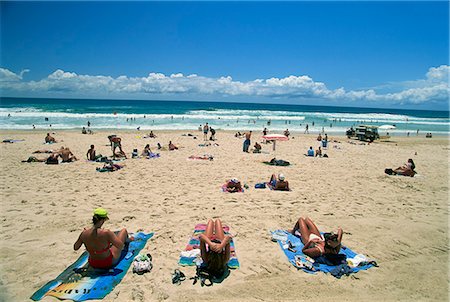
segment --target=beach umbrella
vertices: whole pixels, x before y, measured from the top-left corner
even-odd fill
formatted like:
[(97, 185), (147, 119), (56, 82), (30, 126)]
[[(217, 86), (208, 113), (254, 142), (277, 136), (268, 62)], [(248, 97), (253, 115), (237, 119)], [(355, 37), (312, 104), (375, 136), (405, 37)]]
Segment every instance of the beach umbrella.
[(262, 137), (262, 138), (268, 140), (273, 141), (273, 151), (275, 151), (276, 145), (276, 141), (286, 141), (290, 139), (286, 136), (281, 134), (268, 134), (263, 136)]
[(390, 125), (386, 124), (388, 125), (384, 125), (377, 127), (380, 129), (385, 130), (389, 130), (396, 129), (396, 127), (392, 125)]

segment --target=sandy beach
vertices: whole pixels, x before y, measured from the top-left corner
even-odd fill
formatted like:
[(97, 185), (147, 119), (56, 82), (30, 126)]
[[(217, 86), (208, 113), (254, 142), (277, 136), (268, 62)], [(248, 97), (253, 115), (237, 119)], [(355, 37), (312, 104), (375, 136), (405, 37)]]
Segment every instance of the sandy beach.
[[(2, 131), (0, 138), (25, 139), (21, 142), (0, 144), (1, 250), (0, 301), (26, 301), (40, 287), (57, 276), (83, 252), (73, 250), (73, 245), (83, 228), (90, 226), (93, 208), (101, 206), (108, 210), (110, 219), (104, 227), (113, 230), (125, 227), (132, 233), (140, 230), (156, 233), (143, 250), (153, 256), (153, 271), (137, 276), (130, 271), (104, 301), (356, 301), (448, 301), (448, 233), (449, 142), (446, 136), (393, 137), (388, 141), (362, 145), (349, 143), (346, 137), (332, 137), (327, 153), (330, 158), (310, 158), (303, 155), (310, 146), (317, 148), (316, 134), (293, 134), (289, 141), (277, 143), (276, 156), (293, 164), (288, 167), (274, 167), (262, 164), (273, 157), (272, 145), (263, 145), (263, 154), (242, 153), (243, 138), (234, 138), (234, 133), (217, 131), (217, 146), (201, 147), (202, 137), (199, 131), (192, 132), (198, 139), (183, 135), (189, 131), (156, 132), (157, 139), (145, 139), (142, 131), (115, 132), (122, 138), (124, 151), (129, 155), (134, 147), (141, 151), (147, 142), (155, 152), (157, 141), (166, 146), (169, 139), (181, 148), (176, 151), (161, 151), (158, 159), (126, 159), (124, 168), (113, 173), (98, 173), (95, 169), (103, 164), (86, 161), (86, 152), (93, 143), (98, 153), (112, 155), (107, 136), (113, 132), (96, 132), (92, 135), (84, 135), (77, 131), (55, 131), (54, 137), (62, 142), (50, 146), (43, 144), (46, 131)], [(300, 216), (310, 216), (322, 231), (336, 230), (339, 225), (344, 231), (343, 244), (376, 260), (379, 267), (338, 279), (323, 273), (312, 275), (299, 271), (290, 264), (278, 245), (270, 240), (269, 230), (291, 228)], [(195, 267), (179, 267), (177, 262), (191, 235), (195, 224), (206, 223), (208, 218), (219, 218), (231, 228), (241, 266), (223, 282), (210, 287), (201, 287), (188, 279), (178, 286), (171, 284), (171, 273), (178, 267), (190, 278), (195, 274)], [(22, 163), (34, 150), (51, 148), (56, 149), (61, 146), (69, 147), (80, 160), (71, 164), (47, 165), (40, 163)], [(284, 173), (292, 189), (291, 193), (254, 189), (255, 183), (267, 181), (272, 173)], [(389, 176), (383, 173), (385, 168), (395, 168), (405, 163), (409, 157), (415, 160), (417, 177)], [(251, 187), (243, 193), (221, 193), (220, 186), (233, 176)], [(214, 155), (214, 161), (187, 160), (190, 155), (201, 156), (205, 154)], [(254, 132), (252, 143), (261, 141), (261, 133)], [(41, 301), (58, 301), (52, 297), (46, 297)]]

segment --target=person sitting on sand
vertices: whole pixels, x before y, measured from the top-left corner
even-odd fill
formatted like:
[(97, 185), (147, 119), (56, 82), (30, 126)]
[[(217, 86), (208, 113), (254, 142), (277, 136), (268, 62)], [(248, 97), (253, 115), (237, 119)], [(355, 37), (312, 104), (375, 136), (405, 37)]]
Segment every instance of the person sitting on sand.
[(82, 130), (82, 134), (87, 134), (87, 131), (85, 127), (83, 127)]
[(238, 192), (242, 190), (242, 187), (240, 181), (236, 178), (231, 178), (226, 184), (226, 188), (227, 192), (234, 193), (234, 192)]
[(302, 252), (306, 255), (315, 258), (319, 257), (323, 255), (334, 255), (338, 254), (340, 250), (343, 233), (342, 229), (339, 226), (337, 234), (331, 233), (325, 233), (323, 237), (314, 222), (309, 218), (304, 218), (300, 217), (296, 223), (293, 230), (290, 232), (294, 235), (300, 238), (304, 245)]
[(178, 150), (178, 147), (174, 145), (170, 140), (169, 142), (169, 151)]
[(413, 160), (412, 159), (408, 159), (408, 162), (404, 165), (394, 170), (390, 169), (386, 169), (385, 172), (386, 174), (393, 175), (400, 175), (413, 177), (417, 172), (413, 169), (415, 169), (415, 165)]
[(50, 143), (48, 144), (55, 143), (56, 143), (56, 139), (49, 134), (51, 133), (47, 133), (47, 136), (45, 138), (45, 143)]
[(316, 152), (315, 156), (318, 157), (322, 157), (322, 150), (320, 146), (319, 146), (317, 150), (316, 151)]
[(157, 136), (152, 132), (154, 131), (150, 131), (150, 132), (148, 136), (150, 138), (156, 138)]
[(219, 278), (223, 276), (226, 271), (228, 262), (230, 258), (230, 246), (231, 238), (229, 235), (225, 235), (223, 229), (220, 219), (216, 219), (216, 221), (208, 220), (207, 226), (205, 232), (199, 235), (201, 256), (203, 261), (203, 265), (211, 276)]
[(289, 185), (288, 181), (285, 180), (285, 176), (284, 175), (280, 173), (278, 176), (278, 180), (275, 174), (272, 174), (269, 183), (273, 190), (289, 191)]
[(314, 151), (312, 146), (310, 146), (309, 150), (307, 152), (307, 156), (314, 157)]
[(141, 154), (143, 156), (150, 156), (150, 155), (152, 152), (150, 148), (150, 145), (148, 144), (147, 143), (143, 150)]
[(284, 132), (284, 135), (287, 137), (289, 137), (290, 133), (288, 129), (287, 128)]
[(319, 134), (317, 138), (317, 141), (322, 141), (322, 137), (320, 133)]
[(73, 246), (74, 250), (79, 250), (82, 245), (84, 244), (89, 254), (88, 262), (91, 267), (102, 269), (109, 269), (115, 266), (119, 262), (122, 251), (126, 243), (134, 240), (134, 237), (129, 237), (126, 229), (124, 228), (116, 234), (110, 230), (102, 229), (104, 222), (109, 219), (107, 211), (102, 208), (96, 208), (93, 213), (93, 226), (89, 228), (84, 228), (79, 237)]
[(255, 142), (253, 153), (261, 153), (262, 146), (257, 142)]
[[(95, 161), (97, 159), (96, 155), (96, 151), (94, 145), (90, 145), (90, 150), (89, 148), (86, 154), (86, 158), (91, 161)], [(101, 157), (101, 155), (98, 156)]]
[(60, 157), (61, 155), (62, 161), (63, 163), (67, 163), (72, 162), (77, 160), (77, 159), (74, 155), (69, 148), (63, 148), (59, 151)]

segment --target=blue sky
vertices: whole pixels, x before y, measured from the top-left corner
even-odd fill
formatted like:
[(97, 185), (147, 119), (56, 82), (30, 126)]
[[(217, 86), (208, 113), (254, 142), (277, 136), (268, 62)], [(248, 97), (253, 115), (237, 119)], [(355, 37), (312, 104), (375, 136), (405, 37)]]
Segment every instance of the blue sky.
[(164, 2), (9, 2), (1, 1), (1, 43), (0, 86), (2, 96), (75, 97), (243, 101), (280, 103), (409, 108), (448, 109), (449, 33), (449, 5), (447, 1), (432, 2)]

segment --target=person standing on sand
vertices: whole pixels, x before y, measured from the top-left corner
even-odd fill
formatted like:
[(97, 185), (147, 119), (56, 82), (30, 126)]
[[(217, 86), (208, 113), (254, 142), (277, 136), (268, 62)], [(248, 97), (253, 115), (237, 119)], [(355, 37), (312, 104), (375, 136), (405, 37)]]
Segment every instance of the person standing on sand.
[(248, 150), (251, 144), (251, 139), (250, 141), (251, 137), (252, 131), (250, 131), (245, 133), (245, 138), (243, 146), (243, 152), (248, 152), (246, 153), (250, 152)]
[[(114, 135), (108, 137), (110, 141), (112, 149), (113, 154), (113, 158), (117, 156), (126, 158), (126, 154), (125, 153), (122, 149), (121, 142), (121, 138)], [(119, 152), (117, 155), (116, 152), (115, 153), (117, 147), (119, 148)]]
[(208, 138), (209, 126), (207, 122), (203, 127), (204, 139), (205, 142), (206, 140), (207, 142)]

